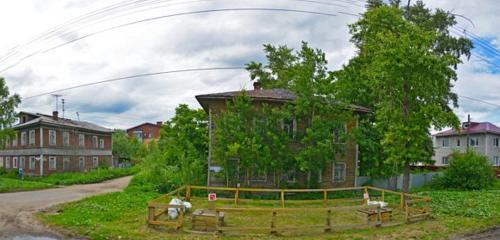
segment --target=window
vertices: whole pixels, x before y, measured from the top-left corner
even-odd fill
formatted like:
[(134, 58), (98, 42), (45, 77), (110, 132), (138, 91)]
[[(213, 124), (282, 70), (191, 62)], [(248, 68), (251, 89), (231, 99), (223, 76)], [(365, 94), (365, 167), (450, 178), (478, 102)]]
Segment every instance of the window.
[(295, 120), (289, 119), (285, 119), (283, 122), (283, 129), (285, 132), (289, 137), (289, 138), (293, 139), (295, 138), (295, 134), (296, 128), (295, 129), (296, 123), (295, 125)]
[(470, 145), (471, 147), (478, 146), (479, 146), (479, 141), (477, 137), (473, 137), (475, 138), (470, 138)]
[(19, 157), (19, 168), (25, 169), (25, 158), (26, 157), (23, 156)]
[(0, 168), (4, 167), (4, 161), (3, 157), (0, 157)]
[(99, 139), (99, 148), (103, 149), (104, 147), (104, 139)]
[(36, 157), (34, 156), (30, 156), (29, 159), (29, 169), (35, 169), (36, 167)]
[(11, 166), (11, 162), (9, 161), (11, 161), (10, 157), (5, 157), (5, 168), (10, 168)]
[(80, 147), (84, 147), (85, 145), (85, 136), (86, 135), (82, 134), (77, 135), (79, 136), (79, 145)]
[(93, 157), (93, 168), (97, 168), (98, 166), (98, 157)]
[(493, 140), (493, 144), (495, 147), (499, 147), (499, 138), (494, 138)]
[(442, 147), (449, 147), (449, 139), (448, 138), (444, 138), (443, 140), (442, 138)]
[(17, 147), (17, 143), (18, 139), (17, 133), (16, 133), (13, 140), (12, 141), (12, 147)]
[(54, 130), (49, 130), (49, 145), (56, 145), (56, 131)]
[(500, 166), (500, 157), (498, 156), (494, 156), (493, 158), (492, 165), (495, 166)]
[(63, 169), (64, 171), (68, 171), (70, 168), (70, 157), (65, 156), (64, 158), (63, 156)]
[(29, 145), (35, 145), (35, 130), (30, 130), (29, 133)]
[(49, 170), (56, 170), (57, 168), (57, 166), (56, 157), (52, 156), (53, 157), (49, 157)]
[(333, 177), (333, 182), (344, 182), (346, 178), (346, 164), (342, 162), (338, 162), (340, 163), (334, 163), (333, 166)]
[(461, 144), (460, 139), (457, 139), (457, 142), (456, 146), (459, 147), (460, 147)]
[(85, 157), (80, 157), (79, 160), (79, 169), (82, 170), (85, 168)]
[(21, 132), (21, 146), (25, 146), (27, 142), (27, 132)]
[(12, 167), (14, 168), (18, 168), (18, 157), (13, 157), (12, 160), (13, 164), (12, 162)]
[(92, 147), (94, 148), (98, 148), (98, 137), (96, 136), (92, 136)]
[(70, 145), (69, 136), (69, 132), (64, 132), (62, 133), (63, 137), (63, 146), (68, 146)]
[(333, 139), (334, 143), (341, 143), (341, 144), (345, 143), (345, 137), (347, 130), (347, 126), (348, 125), (344, 124), (341, 126), (334, 127), (333, 132)]
[(140, 131), (134, 131), (134, 134), (137, 140), (142, 143), (143, 141), (143, 132), (139, 130)]
[(442, 164), (444, 165), (448, 165), (449, 160), (447, 159), (450, 159), (446, 156), (447, 157), (442, 157)]
[(250, 176), (250, 180), (253, 181), (267, 181), (267, 172), (265, 169), (255, 166), (251, 169)]

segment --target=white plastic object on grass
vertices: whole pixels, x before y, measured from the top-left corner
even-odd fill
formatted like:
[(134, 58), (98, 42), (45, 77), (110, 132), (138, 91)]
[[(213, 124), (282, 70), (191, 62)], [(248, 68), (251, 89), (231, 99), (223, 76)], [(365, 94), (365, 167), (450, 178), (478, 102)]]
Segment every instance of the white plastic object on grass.
[(388, 204), (388, 203), (381, 201), (372, 201), (368, 200), (367, 203), (368, 206), (374, 206), (378, 205), (382, 208), (385, 208)]
[[(170, 219), (176, 219), (178, 217), (179, 213), (179, 208), (168, 208), (168, 215)], [(179, 205), (179, 206), (183, 205), (183, 201), (177, 198), (173, 198), (169, 203), (169, 205)]]

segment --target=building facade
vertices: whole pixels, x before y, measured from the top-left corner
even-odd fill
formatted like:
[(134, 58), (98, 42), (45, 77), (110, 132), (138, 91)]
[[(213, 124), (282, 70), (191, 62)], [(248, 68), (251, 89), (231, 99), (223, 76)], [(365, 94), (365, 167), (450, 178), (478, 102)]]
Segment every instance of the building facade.
[(37, 113), (19, 112), (19, 123), (12, 128), (16, 131), (16, 136), (10, 141), (8, 141), (4, 149), (0, 151), (0, 166), (8, 170), (17, 170), (22, 168), (27, 175), (36, 175), (40, 176), (47, 175), (58, 172), (83, 172), (103, 166), (112, 166), (112, 130), (87, 122), (68, 119), (58, 117), (58, 113), (55, 111), (52, 116)]
[(162, 123), (163, 122), (159, 121), (155, 124), (147, 122), (133, 127), (126, 130), (129, 137), (134, 138), (135, 138), (140, 142), (146, 144), (146, 145), (153, 140), (158, 140), (160, 136), (160, 130), (162, 126)]
[[(217, 159), (213, 159), (212, 149), (211, 147), (214, 140), (213, 133), (215, 127), (214, 122), (218, 115), (226, 109), (227, 102), (242, 94), (241, 90), (240, 91), (229, 92), (200, 95), (196, 96), (199, 103), (208, 114), (209, 124), (209, 138), (210, 140), (208, 158), (208, 185), (215, 186), (224, 186), (248, 185), (254, 187), (272, 188), (279, 186), (278, 182), (287, 181), (287, 184), (300, 186), (305, 184), (312, 174), (317, 174), (318, 184), (323, 187), (351, 187), (356, 185), (356, 179), (358, 155), (358, 147), (356, 143), (352, 142), (343, 143), (345, 150), (343, 154), (338, 156), (332, 157), (332, 161), (330, 165), (318, 173), (303, 172), (293, 169), (282, 176), (277, 176), (275, 172), (268, 172), (255, 170), (251, 170), (248, 177), (241, 173), (234, 179), (226, 181), (216, 177), (218, 172), (222, 172), (222, 168), (217, 164)], [(251, 98), (253, 103), (257, 108), (264, 103), (269, 105), (278, 107), (287, 102), (293, 101), (295, 97), (293, 93), (284, 89), (262, 89), (254, 84), (254, 90), (245, 91), (245, 95)], [(289, 132), (291, 136), (297, 131), (305, 127), (305, 124), (294, 120), (287, 123), (283, 123), (282, 130)], [(357, 120), (345, 124), (345, 129), (349, 131), (357, 126)], [(356, 113), (368, 113), (369, 109), (357, 106), (353, 106)], [(235, 168), (239, 168), (238, 166), (237, 159), (235, 159)]]
[(433, 159), (436, 166), (447, 166), (451, 159), (451, 155), (454, 151), (465, 152), (468, 148), (488, 157), (493, 166), (500, 166), (500, 128), (493, 124), (488, 122), (470, 122), (470, 127), (468, 122), (462, 124), (462, 126), (459, 132), (452, 129), (437, 133), (433, 135), (434, 153)]

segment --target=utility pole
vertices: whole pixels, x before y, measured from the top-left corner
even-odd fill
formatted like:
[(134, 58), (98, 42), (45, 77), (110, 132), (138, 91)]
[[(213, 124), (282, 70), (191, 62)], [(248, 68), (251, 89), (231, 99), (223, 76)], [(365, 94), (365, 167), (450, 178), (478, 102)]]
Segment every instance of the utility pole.
[(65, 98), (61, 99), (62, 103), (62, 112), (63, 114), (62, 116), (64, 119), (65, 115), (65, 99), (63, 99)]
[(80, 121), (79, 114), (79, 112), (76, 112), (77, 117), (78, 121)]

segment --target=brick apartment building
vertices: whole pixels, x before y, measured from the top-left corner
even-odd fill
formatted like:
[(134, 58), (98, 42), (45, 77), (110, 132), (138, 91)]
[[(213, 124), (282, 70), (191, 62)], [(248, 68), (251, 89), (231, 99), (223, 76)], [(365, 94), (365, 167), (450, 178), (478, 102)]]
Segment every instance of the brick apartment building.
[(147, 122), (130, 128), (126, 130), (129, 137), (138, 139), (140, 143), (148, 144), (153, 140), (158, 140), (160, 136), (160, 130), (162, 126), (162, 123), (163, 122), (159, 121), (155, 124)]
[(82, 172), (94, 169), (100, 166), (112, 166), (112, 130), (84, 121), (79, 121), (58, 117), (58, 113), (56, 110), (52, 115), (48, 115), (36, 113), (19, 112), (19, 123), (12, 128), (16, 131), (16, 135), (12, 141), (8, 141), (4, 149), (0, 151), (0, 166), (8, 170), (17, 170), (21, 167), (27, 175), (37, 175), (42, 176), (57, 172)]

